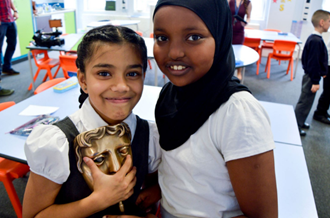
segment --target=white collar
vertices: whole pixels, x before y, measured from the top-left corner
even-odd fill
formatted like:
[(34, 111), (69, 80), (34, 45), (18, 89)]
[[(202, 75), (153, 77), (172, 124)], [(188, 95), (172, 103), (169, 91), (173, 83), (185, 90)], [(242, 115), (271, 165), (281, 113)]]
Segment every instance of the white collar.
[[(97, 113), (91, 105), (88, 97), (84, 102), (80, 110), (81, 110), (81, 121), (87, 132), (88, 131), (102, 126), (106, 126), (108, 125)], [(131, 132), (132, 138), (131, 142), (132, 141), (133, 141), (137, 123), (136, 116), (132, 113), (122, 122), (125, 122), (129, 127)]]
[(314, 30), (312, 33), (313, 34), (318, 35), (322, 37), (322, 34), (321, 34), (317, 31)]

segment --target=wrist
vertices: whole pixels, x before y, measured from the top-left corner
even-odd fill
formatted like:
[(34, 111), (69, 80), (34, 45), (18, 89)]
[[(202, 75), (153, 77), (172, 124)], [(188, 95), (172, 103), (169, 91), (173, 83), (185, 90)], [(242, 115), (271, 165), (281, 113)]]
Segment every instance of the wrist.
[(14, 10), (14, 13), (18, 13), (18, 11), (16, 10)]

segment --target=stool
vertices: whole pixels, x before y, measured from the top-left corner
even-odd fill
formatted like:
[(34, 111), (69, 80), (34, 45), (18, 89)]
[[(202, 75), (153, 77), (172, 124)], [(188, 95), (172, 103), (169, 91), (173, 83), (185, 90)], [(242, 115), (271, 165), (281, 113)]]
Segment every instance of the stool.
[(28, 165), (13, 161), (0, 157), (0, 180), (4, 185), (9, 197), (14, 209), (16, 214), (18, 218), (22, 218), (22, 206), (18, 197), (16, 191), (12, 182), (15, 179), (20, 178), (26, 175), (29, 171), (29, 167)]

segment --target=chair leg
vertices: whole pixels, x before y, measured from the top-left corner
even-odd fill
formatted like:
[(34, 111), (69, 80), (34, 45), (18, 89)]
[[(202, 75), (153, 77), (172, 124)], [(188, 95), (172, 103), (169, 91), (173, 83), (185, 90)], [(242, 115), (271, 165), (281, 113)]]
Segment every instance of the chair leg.
[(47, 69), (47, 72), (43, 80), (43, 82), (45, 82), (47, 78), (48, 76), (50, 81), (51, 79), (52, 81), (53, 77), (51, 73), (51, 69), (49, 66)]
[(267, 79), (271, 78), (270, 77), (270, 66), (271, 62), (271, 58), (269, 55), (268, 59), (267, 64), (266, 68), (267, 66)]
[(13, 184), (11, 180), (7, 177), (6, 179), (5, 177), (3, 182), (6, 190), (11, 202), (16, 214), (18, 218), (22, 218), (22, 207)]
[[(58, 72), (61, 66), (62, 65), (58, 65), (58, 67), (53, 77), (56, 78)], [(68, 75), (66, 78), (66, 75), (64, 75), (67, 80), (69, 77)]]
[(294, 61), (292, 57), (291, 64), (291, 76), (290, 81), (294, 80), (293, 79), (293, 74), (294, 70), (293, 72), (294, 68), (293, 70), (294, 66)]
[(152, 68), (152, 67), (150, 59), (148, 59), (148, 63), (151, 70)]
[[(39, 67), (35, 75), (34, 76), (33, 81), (35, 82), (38, 75), (41, 69)], [(32, 88), (32, 83), (31, 83), (28, 89), (29, 90), (33, 89)]]
[(70, 76), (69, 76), (67, 71), (62, 68), (63, 74), (66, 79), (70, 78)]
[(267, 72), (268, 67), (270, 60), (270, 55), (269, 53), (266, 64), (265, 69), (264, 71)]
[(291, 60), (289, 60), (288, 66), (287, 69), (286, 74), (287, 76), (291, 67)]

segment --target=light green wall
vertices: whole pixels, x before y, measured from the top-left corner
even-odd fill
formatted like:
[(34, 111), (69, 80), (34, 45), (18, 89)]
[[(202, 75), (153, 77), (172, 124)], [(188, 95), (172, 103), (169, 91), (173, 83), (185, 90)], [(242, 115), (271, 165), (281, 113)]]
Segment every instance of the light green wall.
[(75, 12), (68, 12), (64, 14), (65, 16), (65, 29), (66, 33), (76, 33), (76, 27)]
[(32, 11), (32, 4), (30, 0), (15, 0), (13, 1), (15, 6), (18, 11), (18, 15), (19, 17), (16, 22), (20, 47), (15, 49), (20, 49), (21, 55), (24, 55), (28, 53), (28, 49), (24, 48), (29, 45), (29, 44), (32, 39), (34, 32), (33, 32)]

